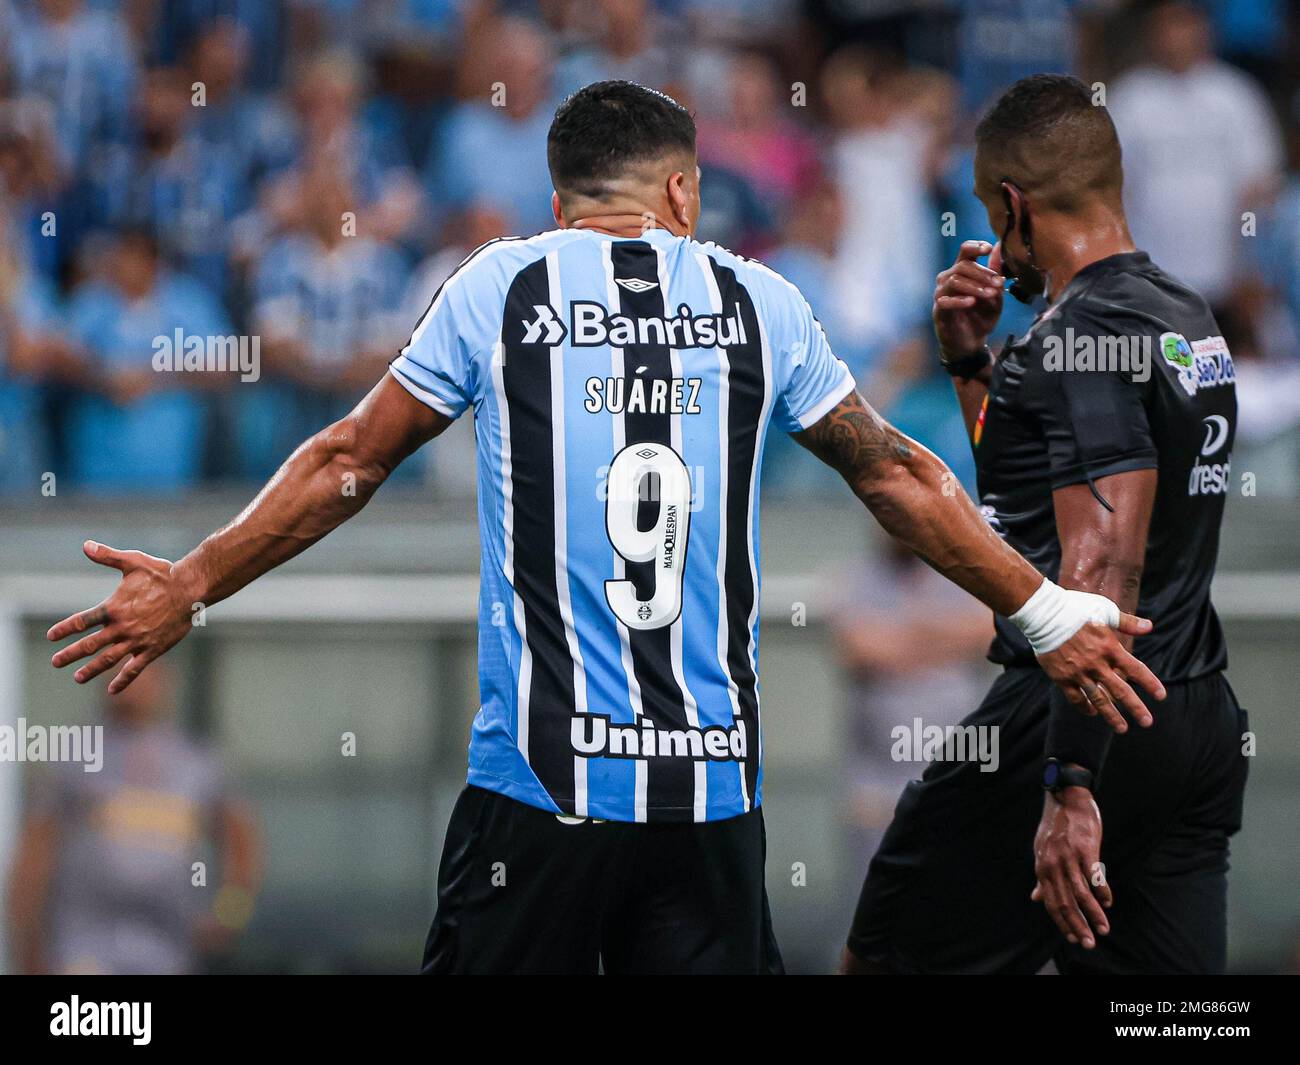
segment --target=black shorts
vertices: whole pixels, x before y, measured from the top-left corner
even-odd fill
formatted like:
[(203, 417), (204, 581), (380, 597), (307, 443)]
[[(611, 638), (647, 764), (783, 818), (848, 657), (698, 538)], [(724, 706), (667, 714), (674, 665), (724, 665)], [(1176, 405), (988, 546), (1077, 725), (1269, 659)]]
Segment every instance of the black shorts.
[(897, 972), (980, 973), (1035, 973), (1053, 958), (1061, 972), (1136, 973), (1215, 973), (1225, 969), (1228, 840), (1240, 827), (1248, 758), (1241, 753), (1247, 720), (1222, 674), (1168, 686), (1167, 700), (1150, 704), (1156, 723), (1149, 729), (1134, 728), (1112, 743), (1097, 795), (1103, 826), (1102, 860), (1115, 900), (1108, 914), (1111, 929), (1090, 952), (1068, 944), (1040, 904), (1029, 899), (1035, 884), (1033, 842), (1042, 811), (1041, 775), (1051, 681), (1037, 668), (1010, 668), (997, 679), (979, 708), (962, 723), (999, 726), (1000, 764), (995, 772), (982, 773), (977, 763), (936, 762), (906, 787), (866, 877), (848, 941), (851, 953), (874, 968)]
[(765, 833), (761, 810), (717, 822), (654, 824), (561, 820), (557, 815), (472, 785), (459, 796), (450, 820), (438, 878), (438, 908), (425, 947), (423, 973), (549, 973), (745, 974), (780, 973), (783, 969), (773, 934), (764, 883)]

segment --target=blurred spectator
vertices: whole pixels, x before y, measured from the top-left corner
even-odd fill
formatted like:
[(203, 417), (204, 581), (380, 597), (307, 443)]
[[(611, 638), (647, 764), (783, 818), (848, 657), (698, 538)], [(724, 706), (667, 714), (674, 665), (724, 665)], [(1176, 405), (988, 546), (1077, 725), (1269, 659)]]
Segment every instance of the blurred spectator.
[(556, 77), (562, 95), (567, 95), (587, 84), (607, 80), (626, 80), (670, 92), (679, 78), (678, 57), (660, 41), (661, 17), (649, 0), (597, 0), (578, 9), (589, 23), (584, 28), (589, 39), (558, 63)]
[(1300, 494), (1300, 347), (1297, 318), (1284, 297), (1291, 295), (1300, 251), (1300, 231), (1293, 213), (1297, 208), (1294, 189), (1289, 189), (1276, 211), (1261, 219), (1261, 235), (1248, 243), (1259, 253), (1255, 270), (1250, 271), (1234, 286), (1232, 317), (1220, 323), (1226, 335), (1233, 322), (1249, 322), (1251, 327), (1229, 338), (1235, 376), (1238, 416), (1233, 455), (1240, 469), (1250, 471), (1256, 491), (1261, 495), (1294, 497)]
[[(156, 663), (121, 694), (105, 699), (101, 770), (88, 773), (82, 763), (52, 762), (35, 782), (10, 877), (9, 914), (17, 969), (30, 973), (183, 974), (198, 970), (206, 953), (227, 950), (249, 918), (260, 874), (258, 834), (252, 815), (232, 794), (217, 755), (187, 738), (175, 724), (176, 697), (173, 675), (164, 663)], [(197, 883), (196, 862), (205, 868)]]
[(819, 170), (816, 142), (810, 133), (787, 116), (793, 114), (788, 93), (782, 91), (776, 66), (770, 58), (755, 50), (737, 55), (730, 66), (728, 107), (722, 119), (700, 121), (699, 143), (701, 162), (729, 169), (744, 177), (769, 207), (780, 213), (796, 195), (811, 191)]
[(0, 130), (0, 493), (29, 493), (35, 499), (42, 488), (40, 476), (51, 468), (51, 442), (45, 418), (46, 384), (76, 374), (76, 361), (67, 345), (59, 341), (54, 323), (56, 303), (54, 288), (46, 278), (32, 270), (25, 253), (29, 245), (20, 220), (8, 210), (14, 203), (4, 193), (19, 180), (26, 156), (22, 139)]
[(284, 3), (264, 0), (167, 0), (159, 5), (154, 35), (158, 59), (165, 64), (179, 64), (205, 27), (218, 20), (236, 24), (247, 37), (250, 61), (251, 81), (256, 88), (265, 89), (278, 84), (281, 78), (287, 33)]
[(1212, 17), (1223, 55), (1235, 65), (1242, 67), (1258, 79), (1276, 81), (1287, 42), (1287, 0), (1206, 0), (1206, 5)]
[(283, 6), (287, 9), (291, 50), (300, 53), (343, 43), (364, 45), (389, 43), (400, 38), (426, 44), (431, 36), (448, 34), (457, 29), (466, 8), (476, 6), (472, 0), (284, 0)]
[(841, 307), (829, 298), (832, 277), (843, 240), (844, 224), (844, 202), (838, 185), (824, 178), (795, 202), (784, 227), (783, 240), (765, 257), (770, 266), (797, 287), (805, 295), (824, 330), (833, 350), (859, 377), (865, 372), (867, 353), (851, 344), (846, 325), (840, 320)]
[(33, 120), (41, 109), (26, 106), (26, 101), (0, 102), (0, 493), (36, 499), (58, 483), (45, 484), (41, 476), (56, 470), (59, 453), (55, 419), (49, 417), (65, 387), (84, 378), (84, 368), (76, 348), (63, 337), (59, 320), (60, 302), (56, 284), (61, 255), (68, 250), (67, 227), (59, 229), (57, 212), (50, 210), (61, 182), (46, 128)]
[[(843, 233), (843, 201), (838, 187), (826, 178), (793, 203), (780, 243), (764, 257), (767, 263), (802, 292), (824, 330), (833, 352), (846, 363), (860, 384), (865, 378), (872, 350), (853, 343), (849, 331), (840, 317), (840, 305), (831, 298), (831, 282)], [(763, 465), (763, 490), (789, 498), (798, 495), (830, 494), (839, 487), (838, 475), (806, 454), (805, 450), (783, 433), (771, 433), (766, 441)]]
[(773, 229), (773, 216), (768, 205), (743, 175), (727, 168), (715, 165), (701, 165), (701, 210), (696, 236), (700, 241), (713, 241), (741, 254), (754, 255), (762, 252), (770, 240)]
[(1071, 9), (1081, 6), (1080, 0), (959, 0), (960, 20), (957, 36), (957, 73), (961, 83), (963, 106), (971, 113), (979, 113), (1016, 81), (1031, 74), (1075, 69), (1074, 56), (1076, 48)]
[[(300, 197), (305, 172), (330, 172), (349, 189), (351, 200), (342, 208), (356, 214), (366, 233), (380, 240), (400, 239), (417, 224), (423, 206), (419, 185), (399, 145), (361, 122), (360, 115), (364, 84), (363, 70), (349, 53), (340, 51), (317, 56), (300, 69), (294, 88), (296, 131), (291, 150), (292, 168), (276, 177), (265, 190), (262, 207), (273, 229), (295, 230), (309, 224), (305, 215), (313, 208)], [(260, 218), (244, 226), (254, 248), (265, 233)]]
[(935, 341), (929, 329), (919, 329), (890, 350), (874, 367), (864, 386), (864, 392), (902, 432), (922, 442), (939, 456), (969, 492), (975, 490), (975, 468), (970, 439), (953, 392), (952, 380), (938, 365)]
[(58, 217), (53, 210), (66, 185), (66, 175), (61, 171), (50, 130), (50, 110), (44, 103), (31, 98), (0, 100), (0, 214), (6, 221), (6, 246), (15, 258), (50, 281), (55, 280), (61, 264), (71, 251), (68, 231), (50, 223)]
[(133, 141), (108, 151), (91, 178), (94, 222), (121, 228), (151, 229), (167, 259), (222, 297), (226, 292), (230, 224), (246, 206), (249, 193), (239, 161), (196, 135), (189, 83), (182, 71), (159, 66), (148, 71), (141, 80)]
[(4, 291), (13, 284), (13, 279), (0, 277), (0, 493), (39, 493), (41, 473), (49, 469), (49, 446), (43, 414), (44, 399), (36, 353), (25, 332), (31, 316), (22, 294)]
[(1300, 327), (1300, 92), (1290, 103), (1291, 120), (1286, 124), (1285, 137), (1288, 166), (1282, 190), (1273, 203), (1260, 215), (1254, 238), (1243, 242), (1251, 260), (1250, 277), (1265, 287), (1280, 304), (1288, 321), (1289, 333), (1275, 336), (1266, 322), (1260, 346), (1268, 356), (1284, 360), (1300, 359), (1300, 347), (1295, 343)]
[(256, 186), (267, 174), (290, 164), (294, 132), (292, 116), (276, 97), (247, 87), (250, 50), (248, 30), (233, 21), (221, 19), (202, 27), (188, 52), (187, 70), (192, 84), (201, 85), (204, 95), (202, 106), (194, 108), (194, 132), (204, 146), (206, 165), (223, 170), (239, 188)]
[(258, 384), (257, 389), (241, 389), (245, 420), (238, 438), (247, 464), (273, 469), (301, 439), (341, 416), (378, 381), (410, 329), (399, 314), (408, 271), (403, 255), (386, 241), (368, 236), (361, 221), (353, 236), (346, 215), (355, 205), (344, 175), (329, 167), (318, 167), (300, 176), (293, 196), (301, 206), (299, 223), (270, 247), (256, 269), (252, 327), (260, 337), (268, 375), (295, 386), (291, 393)]
[(374, 87), (362, 115), (362, 121), (386, 142), (399, 145), (405, 161), (415, 168), (428, 160), (438, 133), (452, 108), (450, 89), (454, 79), (454, 63), (447, 42), (429, 43), (407, 38), (393, 41), (378, 50), (373, 57)]
[(1213, 57), (1210, 21), (1197, 6), (1184, 0), (1164, 0), (1149, 13), (1145, 27), (1146, 61), (1111, 86), (1106, 99), (1119, 132), (1124, 153), (1125, 193), (1134, 239), (1157, 263), (1201, 292), (1215, 307), (1221, 326), (1230, 329), (1232, 288), (1244, 260), (1242, 211), (1264, 211), (1279, 182), (1282, 156), (1278, 125), (1259, 86), (1249, 76)]
[(134, 46), (125, 27), (113, 12), (75, 0), (37, 0), (20, 8), (14, 34), (6, 44), (19, 92), (45, 99), (54, 110), (54, 130), (63, 166), (70, 171), (79, 169), (94, 148), (106, 141), (120, 139), (125, 133), (137, 62)]
[(214, 296), (197, 281), (167, 269), (161, 261), (156, 241), (142, 230), (128, 230), (115, 237), (95, 264), (94, 275), (71, 298), (67, 314), (68, 327), (84, 351), (90, 371), (85, 392), (73, 402), (68, 459), (74, 480), (79, 484), (101, 492), (175, 491), (195, 485), (201, 473), (206, 439), (207, 405), (195, 389), (226, 383), (207, 373), (160, 373), (152, 365), (159, 340), (170, 342), (176, 333), (203, 338), (228, 336), (232, 332)]
[(273, 371), (309, 387), (348, 394), (373, 384), (391, 357), (403, 327), (397, 317), (408, 271), (401, 254), (384, 241), (349, 231), (346, 215), (354, 200), (345, 179), (332, 169), (317, 168), (302, 175), (297, 194), (303, 206), (302, 222), (269, 249), (257, 272), (255, 324), (271, 354)]
[(505, 212), (511, 234), (530, 234), (554, 228), (549, 172), (546, 160), (546, 138), (557, 101), (551, 87), (553, 57), (550, 41), (536, 24), (516, 17), (498, 20), (478, 46), (482, 54), (466, 57), (466, 74), (477, 97), (458, 106), (449, 117), (428, 168), (428, 186), (431, 197), (448, 211), (462, 210), (474, 204)]
[(833, 298), (851, 343), (887, 347), (927, 318), (936, 269), (939, 232), (937, 213), (930, 192), (941, 153), (927, 94), (943, 90), (905, 67), (898, 58), (850, 45), (833, 54), (822, 69), (821, 88), (835, 134), (830, 164), (845, 204), (845, 225), (832, 282)]
[(896, 760), (891, 754), (898, 744), (892, 730), (903, 726), (910, 734), (918, 717), (926, 727), (954, 725), (979, 706), (988, 671), (981, 661), (992, 637), (992, 619), (988, 609), (944, 579), (906, 548), (889, 538), (878, 558), (837, 580), (832, 633), (840, 664), (848, 678), (845, 756), (848, 829), (857, 866), (845, 872), (855, 894), (904, 785), (924, 771), (925, 764)]

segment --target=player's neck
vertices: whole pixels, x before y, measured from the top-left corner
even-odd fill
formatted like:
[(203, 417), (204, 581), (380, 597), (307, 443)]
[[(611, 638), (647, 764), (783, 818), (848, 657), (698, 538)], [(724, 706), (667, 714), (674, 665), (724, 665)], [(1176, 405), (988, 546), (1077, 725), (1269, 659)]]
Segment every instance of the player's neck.
[(1035, 235), (1035, 248), (1040, 266), (1047, 273), (1049, 302), (1054, 302), (1069, 283), (1080, 271), (1093, 263), (1111, 256), (1137, 250), (1122, 214), (1108, 213), (1091, 219), (1084, 224), (1076, 223), (1057, 232), (1043, 232)]
[(595, 231), (618, 237), (634, 237), (642, 235), (649, 229), (661, 229), (675, 236), (687, 235), (687, 231), (672, 218), (662, 218), (653, 212), (618, 211), (602, 214), (595, 214), (570, 221), (567, 228)]

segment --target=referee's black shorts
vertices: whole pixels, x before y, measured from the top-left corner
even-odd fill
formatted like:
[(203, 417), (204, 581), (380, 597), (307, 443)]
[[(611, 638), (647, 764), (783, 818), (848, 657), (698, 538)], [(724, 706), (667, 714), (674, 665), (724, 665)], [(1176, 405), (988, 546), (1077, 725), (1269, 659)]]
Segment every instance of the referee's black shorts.
[(874, 969), (912, 973), (1035, 973), (1053, 958), (1061, 972), (1136, 973), (1215, 973), (1226, 966), (1226, 903), (1229, 837), (1240, 828), (1248, 759), (1242, 752), (1247, 720), (1221, 673), (1169, 686), (1166, 701), (1150, 704), (1156, 723), (1149, 729), (1134, 728), (1112, 743), (1097, 796), (1103, 823), (1102, 863), (1114, 896), (1109, 932), (1091, 952), (1067, 943), (1040, 904), (1029, 899), (1035, 885), (1033, 840), (1042, 811), (1041, 777), (1051, 681), (1038, 668), (1009, 668), (995, 682), (979, 708), (962, 723), (999, 727), (1000, 764), (996, 772), (980, 772), (978, 763), (935, 762), (903, 791), (890, 826), (869, 868), (847, 945), (851, 953)]
[(773, 934), (764, 883), (765, 833), (761, 810), (710, 823), (636, 823), (566, 819), (476, 786), (464, 788), (450, 820), (438, 878), (438, 909), (426, 943), (423, 973), (546, 973), (757, 974), (782, 972), (782, 963)]

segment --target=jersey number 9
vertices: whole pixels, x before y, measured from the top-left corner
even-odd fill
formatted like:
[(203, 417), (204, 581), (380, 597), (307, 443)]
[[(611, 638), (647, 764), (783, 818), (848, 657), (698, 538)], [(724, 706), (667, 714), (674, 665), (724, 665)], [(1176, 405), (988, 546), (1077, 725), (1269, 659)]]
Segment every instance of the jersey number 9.
[[(646, 442), (628, 445), (615, 456), (609, 468), (606, 507), (606, 531), (615, 550), (628, 563), (652, 563), (653, 590), (649, 598), (639, 600), (634, 582), (629, 579), (606, 580), (605, 594), (612, 612), (630, 629), (649, 630), (671, 625), (680, 615), (692, 491), (689, 472), (681, 457), (667, 445)], [(658, 503), (656, 520), (644, 529), (639, 520), (645, 503)]]

